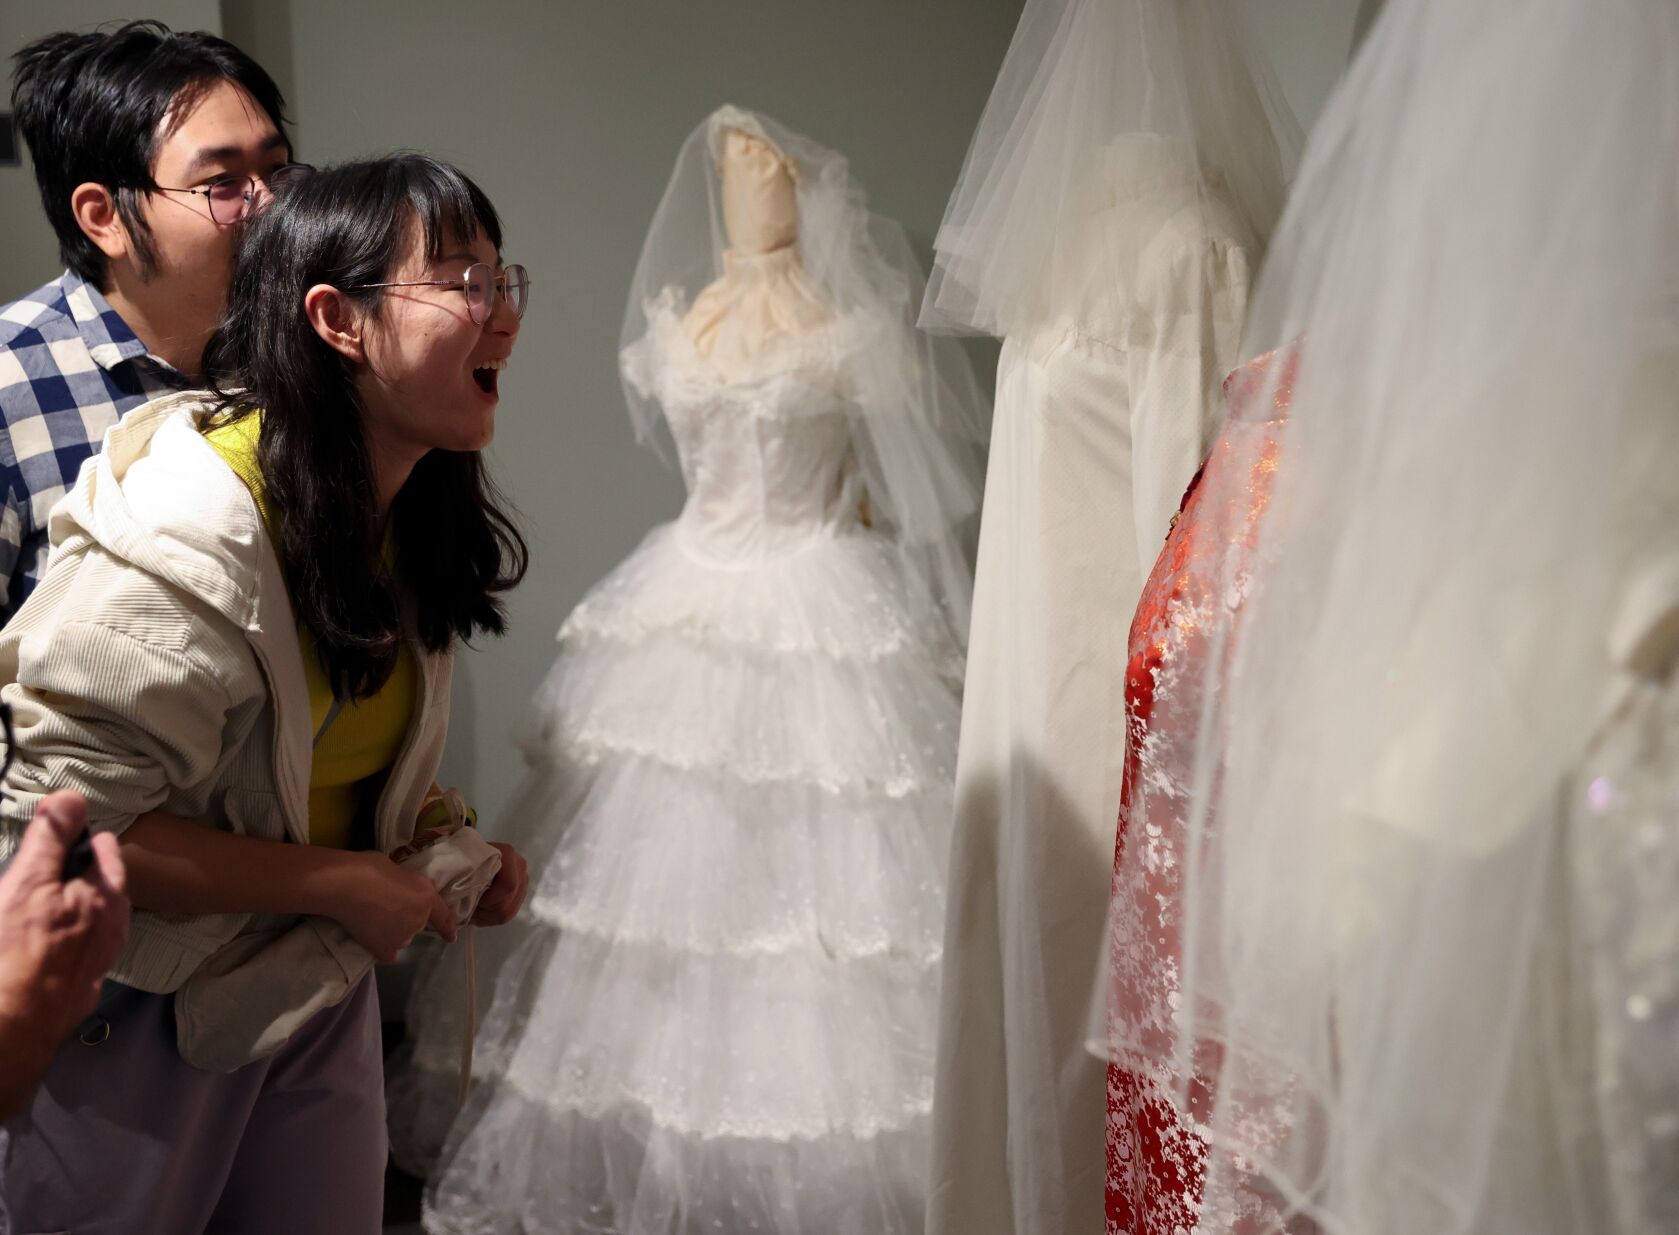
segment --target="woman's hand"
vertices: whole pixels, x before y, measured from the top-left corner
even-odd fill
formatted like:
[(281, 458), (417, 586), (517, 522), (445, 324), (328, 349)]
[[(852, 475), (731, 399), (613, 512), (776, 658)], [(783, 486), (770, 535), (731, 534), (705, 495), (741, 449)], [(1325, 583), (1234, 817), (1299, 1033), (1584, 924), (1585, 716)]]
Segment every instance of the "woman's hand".
[(528, 888), (528, 872), (525, 860), (512, 845), (501, 843), (492, 843), (502, 856), (502, 864), (495, 878), (481, 898), (471, 920), (474, 926), (495, 926), (505, 924), (513, 918), (522, 906)]
[(435, 886), (425, 876), (403, 869), (380, 852), (347, 853), (329, 913), (380, 963), (393, 963), (404, 946), (429, 926), (447, 941), (453, 941), (458, 930), (454, 917)]

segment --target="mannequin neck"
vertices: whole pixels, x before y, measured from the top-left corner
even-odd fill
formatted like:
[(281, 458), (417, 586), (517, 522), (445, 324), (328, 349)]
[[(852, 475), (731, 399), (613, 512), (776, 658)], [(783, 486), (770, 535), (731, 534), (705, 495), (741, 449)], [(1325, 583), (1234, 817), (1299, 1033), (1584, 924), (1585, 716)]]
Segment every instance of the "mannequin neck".
[(725, 373), (746, 371), (763, 354), (824, 324), (832, 315), (820, 291), (805, 272), (795, 243), (764, 251), (729, 250), (723, 254), (724, 274), (702, 292), (685, 318), (685, 329), (698, 351)]

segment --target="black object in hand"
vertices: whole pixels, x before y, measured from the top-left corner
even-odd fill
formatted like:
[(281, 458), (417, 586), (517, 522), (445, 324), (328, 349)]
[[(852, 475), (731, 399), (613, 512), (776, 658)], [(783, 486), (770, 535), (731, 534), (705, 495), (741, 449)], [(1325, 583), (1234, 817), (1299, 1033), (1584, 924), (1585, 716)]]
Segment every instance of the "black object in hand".
[(68, 882), (85, 874), (93, 866), (94, 860), (90, 831), (84, 827), (77, 839), (68, 849), (61, 872), (61, 882)]

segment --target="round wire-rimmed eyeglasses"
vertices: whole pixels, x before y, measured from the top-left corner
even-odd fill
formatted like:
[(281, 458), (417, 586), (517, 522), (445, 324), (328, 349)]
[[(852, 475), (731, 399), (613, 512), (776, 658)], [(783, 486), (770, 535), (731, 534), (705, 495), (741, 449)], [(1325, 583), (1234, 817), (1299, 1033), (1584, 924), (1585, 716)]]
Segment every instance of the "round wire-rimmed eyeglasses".
[(466, 295), (469, 318), (480, 327), (489, 321), (497, 294), (506, 301), (516, 316), (522, 318), (528, 299), (530, 281), (527, 269), (519, 264), (505, 266), (499, 274), (487, 263), (475, 263), (468, 267), (461, 279), (442, 279), (351, 285), (343, 290), (364, 290), (407, 287), (442, 287), (460, 290)]
[(150, 190), (205, 197), (212, 221), (221, 226), (228, 226), (245, 220), (259, 212), (266, 201), (290, 183), (313, 172), (314, 166), (302, 163), (284, 164), (261, 176), (221, 176), (200, 187), (180, 188), (152, 184)]

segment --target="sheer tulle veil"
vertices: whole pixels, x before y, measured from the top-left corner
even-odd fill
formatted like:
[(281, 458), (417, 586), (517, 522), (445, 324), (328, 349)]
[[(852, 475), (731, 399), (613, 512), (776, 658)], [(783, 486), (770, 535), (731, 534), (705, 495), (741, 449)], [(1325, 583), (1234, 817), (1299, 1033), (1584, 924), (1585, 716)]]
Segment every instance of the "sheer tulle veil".
[[(1301, 350), (1271, 501), (1253, 551), (1229, 544), (1216, 566), (1226, 583), (1196, 687), (1155, 701), (1153, 733), (1173, 733), (1183, 760), (1140, 790), (1150, 835), (1127, 839), (1116, 876), (1114, 980), (1106, 1018), (1112, 1056), (1173, 1083), (1213, 1147), (1206, 1183), (1208, 1214), (1248, 1231), (1491, 1233), (1607, 1229), (1577, 1202), (1569, 1151), (1539, 1144), (1542, 1132), (1504, 1118), (1524, 1072), (1561, 848), (1558, 798), (1614, 696), (1616, 614), (1656, 568), (1671, 569), (1679, 520), (1674, 380), (1679, 354), (1679, 10), (1665, 0), (1390, 0), (1312, 137), (1252, 307), (1246, 355), (1293, 343)], [(1590, 1143), (1592, 1110), (1551, 1111), (1560, 1143)], [(1557, 1202), (1535, 1220), (1533, 1192)], [(1201, 501), (1241, 504), (1234, 490)]]
[(1275, 225), (1300, 145), (1299, 130), (1238, 3), (1227, 0), (1029, 0), (964, 162), (935, 243), (935, 262), (920, 320), (928, 329), (1005, 335), (1039, 322), (1069, 301), (1071, 290), (1094, 281), (1121, 288), (1136, 277), (1128, 247), (1108, 244), (1087, 223), (1113, 201), (1114, 181), (1107, 167), (1114, 154), (1142, 139), (1152, 143), (1156, 172), (1164, 162), (1195, 185), (1205, 207), (1232, 205), (1249, 235), (1262, 243)]
[[(629, 350), (648, 333), (650, 318), (660, 304), (688, 305), (723, 272), (726, 248), (719, 157), (721, 134), (732, 127), (760, 137), (789, 161), (797, 190), (800, 262), (844, 328), (828, 333), (854, 409), (854, 451), (873, 519), (894, 538), (906, 570), (930, 587), (957, 639), (965, 641), (972, 588), (972, 568), (966, 548), (978, 510), (990, 406), (959, 346), (919, 333), (913, 326), (925, 279), (901, 225), (872, 212), (843, 155), (791, 131), (761, 113), (725, 105), (705, 120), (687, 137), (651, 224), (634, 276), (621, 334), (621, 346)], [(626, 375), (625, 394), (637, 438), (670, 460), (673, 454), (659, 402)]]

